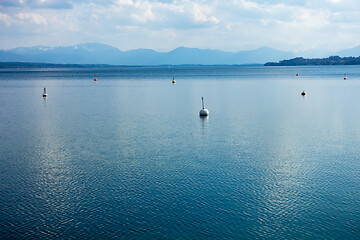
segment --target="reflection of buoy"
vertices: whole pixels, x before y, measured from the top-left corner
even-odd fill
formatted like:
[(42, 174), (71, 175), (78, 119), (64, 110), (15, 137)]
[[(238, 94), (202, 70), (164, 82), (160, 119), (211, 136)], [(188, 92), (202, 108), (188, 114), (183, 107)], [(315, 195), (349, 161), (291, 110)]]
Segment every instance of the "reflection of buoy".
[(344, 77), (344, 80), (347, 80), (347, 77)]
[(296, 76), (299, 76), (299, 74), (296, 74)]
[(97, 81), (97, 78), (94, 78), (94, 81)]
[(202, 109), (201, 109), (199, 114), (201, 115), (199, 116), (208, 116), (209, 115), (209, 111), (208, 110), (204, 108), (204, 101), (202, 96)]
[(173, 77), (172, 83), (175, 84), (176, 82)]
[(307, 95), (308, 94), (304, 91), (300, 94), (303, 96)]
[(43, 97), (46, 98), (48, 96), (46, 92), (46, 88), (44, 88), (44, 90)]

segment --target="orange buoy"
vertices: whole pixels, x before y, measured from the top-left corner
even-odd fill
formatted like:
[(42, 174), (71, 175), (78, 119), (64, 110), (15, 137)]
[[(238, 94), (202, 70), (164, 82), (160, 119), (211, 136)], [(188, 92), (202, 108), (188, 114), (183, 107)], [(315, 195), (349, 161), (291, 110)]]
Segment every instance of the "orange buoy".
[(94, 78), (94, 81), (97, 81), (97, 78)]

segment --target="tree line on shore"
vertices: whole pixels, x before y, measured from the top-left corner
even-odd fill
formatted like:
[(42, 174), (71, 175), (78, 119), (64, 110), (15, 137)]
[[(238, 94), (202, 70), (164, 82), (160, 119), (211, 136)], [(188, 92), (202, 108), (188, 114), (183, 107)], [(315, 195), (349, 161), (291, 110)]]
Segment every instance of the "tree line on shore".
[(297, 57), (292, 59), (279, 61), (280, 62), (269, 62), (264, 65), (267, 66), (289, 66), (310, 65), (360, 65), (360, 56), (358, 57), (347, 57), (331, 56), (327, 58), (316, 58), (308, 59), (301, 57)]

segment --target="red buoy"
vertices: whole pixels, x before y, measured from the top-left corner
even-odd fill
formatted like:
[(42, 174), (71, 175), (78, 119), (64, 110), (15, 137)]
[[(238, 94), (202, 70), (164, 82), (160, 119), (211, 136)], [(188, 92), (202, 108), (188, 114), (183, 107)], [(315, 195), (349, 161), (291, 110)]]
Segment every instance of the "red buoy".
[(94, 78), (94, 81), (97, 81), (97, 78)]
[(346, 78), (348, 77), (344, 77), (344, 80), (348, 79)]
[(296, 76), (299, 76), (299, 74), (296, 74)]

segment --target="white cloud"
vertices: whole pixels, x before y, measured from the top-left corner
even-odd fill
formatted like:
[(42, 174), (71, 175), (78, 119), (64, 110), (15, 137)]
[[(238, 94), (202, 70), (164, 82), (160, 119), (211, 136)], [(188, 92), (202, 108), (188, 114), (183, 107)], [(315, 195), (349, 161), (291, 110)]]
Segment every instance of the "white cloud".
[(8, 14), (0, 13), (0, 24), (4, 24), (5, 26), (10, 27), (12, 24), (11, 25), (12, 19)]
[(86, 42), (101, 42), (110, 44), (124, 50), (132, 48), (150, 48), (166, 50), (170, 50), (178, 46), (185, 45), (190, 47), (213, 48), (234, 51), (265, 46), (269, 46), (283, 50), (298, 49), (307, 49), (313, 47), (325, 47), (339, 49), (360, 44), (360, 21), (358, 17), (360, 13), (360, 1), (354, 0), (320, 0), (316, 1), (306, 0), (233, 0), (226, 1), (218, 0), (111, 0), (106, 2), (99, 0), (23, 0), (23, 4), (18, 1), (0, 0), (0, 35), (8, 40), (0, 42), (0, 48), (16, 47), (20, 44), (20, 38), (32, 45), (48, 45), (53, 46), (59, 43), (70, 45)]
[(338, 4), (342, 3), (342, 0), (327, 0), (327, 2), (329, 2), (333, 4)]
[(45, 17), (41, 16), (40, 14), (28, 13), (19, 13), (15, 16), (21, 21), (26, 21), (29, 23), (27, 24), (32, 23), (38, 25), (47, 25), (47, 21)]
[(132, 6), (134, 5), (134, 2), (131, 0), (117, 0), (116, 3), (117, 4), (119, 5)]
[(149, 21), (153, 21), (157, 20), (157, 18), (154, 13), (153, 11), (153, 7), (151, 3), (144, 1), (146, 2), (137, 2), (135, 3), (135, 7), (136, 13), (133, 13), (131, 16), (135, 19), (141, 23), (145, 23)]
[(196, 22), (205, 23), (209, 22), (211, 23), (215, 23), (215, 24), (219, 23), (219, 20), (214, 16), (208, 16), (210, 15), (205, 12), (210, 12), (210, 10), (208, 7), (199, 5), (198, 4), (194, 4), (192, 9), (192, 13)]

